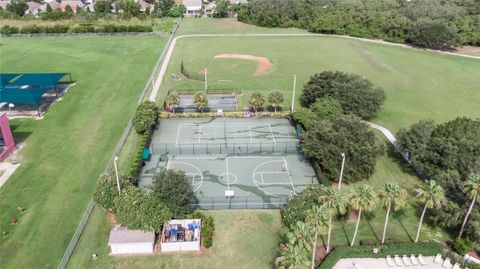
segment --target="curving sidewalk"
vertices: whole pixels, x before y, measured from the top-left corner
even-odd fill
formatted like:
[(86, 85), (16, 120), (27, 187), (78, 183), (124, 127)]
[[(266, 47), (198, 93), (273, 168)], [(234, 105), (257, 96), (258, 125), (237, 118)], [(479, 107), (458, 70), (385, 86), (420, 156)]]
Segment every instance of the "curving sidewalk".
[(384, 127), (374, 123), (369, 122), (365, 122), (368, 126), (372, 128), (380, 131), (388, 140), (394, 147), (396, 142), (397, 141), (394, 135), (391, 131)]
[(337, 35), (318, 34), (310, 33), (303, 34), (197, 34), (181, 35), (174, 38), (169, 47), (164, 59), (159, 73), (153, 84), (153, 89), (149, 97), (149, 100), (155, 102), (166, 71), (171, 59), (177, 40), (184, 38), (199, 37), (280, 37), (287, 37), (289, 36), (294, 37), (298, 36), (327, 37), (335, 37), (356, 40), (372, 43), (405, 48), (420, 51), (428, 51), (444, 55), (449, 55), (462, 57), (475, 59), (480, 60), (480, 56), (475, 56), (435, 50), (426, 49), (422, 49), (414, 47), (404, 44), (393, 43), (381, 40), (375, 40), (356, 37)]

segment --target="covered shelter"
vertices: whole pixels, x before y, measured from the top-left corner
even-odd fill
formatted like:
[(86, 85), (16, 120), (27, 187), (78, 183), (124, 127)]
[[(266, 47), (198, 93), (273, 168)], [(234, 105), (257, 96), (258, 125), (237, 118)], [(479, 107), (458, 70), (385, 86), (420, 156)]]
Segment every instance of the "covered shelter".
[(0, 102), (28, 105), (36, 105), (38, 114), (40, 115), (40, 106), (42, 102), (42, 96), (49, 91), (55, 91), (56, 98), (58, 98), (58, 84), (61, 79), (68, 75), (71, 83), (72, 81), (71, 73), (26, 73), (22, 74), (18, 73), (2, 73), (0, 76)]
[(153, 232), (145, 232), (138, 230), (130, 230), (125, 227), (119, 225), (115, 225), (110, 232), (108, 244), (110, 246), (112, 255), (123, 254), (145, 254), (154, 253), (155, 233)]
[(163, 229), (161, 235), (161, 252), (171, 252), (194, 251), (200, 251), (200, 244), (201, 240), (200, 236), (201, 226), (201, 219), (184, 219), (180, 220), (171, 220), (163, 226)]

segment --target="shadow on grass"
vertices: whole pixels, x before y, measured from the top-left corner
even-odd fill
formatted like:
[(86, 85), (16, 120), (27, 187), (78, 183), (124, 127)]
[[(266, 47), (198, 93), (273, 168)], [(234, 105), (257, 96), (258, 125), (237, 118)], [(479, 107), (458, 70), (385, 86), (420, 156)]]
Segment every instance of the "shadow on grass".
[(409, 232), (406, 228), (402, 221), (402, 218), (405, 217), (404, 211), (402, 210), (395, 212), (392, 215), (392, 217), (396, 220), (397, 220), (400, 225), (400, 226), (407, 236), (412, 243), (414, 240), (412, 236), (411, 236)]
[(366, 213), (365, 216), (366, 221), (370, 229), (376, 240), (377, 241), (381, 240), (380, 239), (379, 236), (378, 236), (370, 222), (375, 216), (374, 214), (370, 213)]

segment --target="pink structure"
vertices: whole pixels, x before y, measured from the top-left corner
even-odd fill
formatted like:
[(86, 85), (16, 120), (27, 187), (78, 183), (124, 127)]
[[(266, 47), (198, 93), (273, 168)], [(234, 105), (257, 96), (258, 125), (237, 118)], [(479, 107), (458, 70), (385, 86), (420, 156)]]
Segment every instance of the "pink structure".
[(11, 131), (7, 117), (6, 113), (2, 113), (0, 116), (0, 161), (2, 161), (15, 149), (15, 145)]

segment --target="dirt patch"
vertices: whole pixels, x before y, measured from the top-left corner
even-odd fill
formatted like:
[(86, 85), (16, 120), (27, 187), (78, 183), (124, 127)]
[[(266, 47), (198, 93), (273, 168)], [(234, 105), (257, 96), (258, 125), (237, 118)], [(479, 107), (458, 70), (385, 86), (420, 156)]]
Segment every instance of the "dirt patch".
[(114, 214), (110, 212), (107, 213), (107, 218), (111, 225), (116, 225), (117, 223), (116, 218)]
[(462, 47), (456, 48), (455, 53), (465, 54), (475, 56), (480, 56), (480, 47), (476, 47), (466, 46), (464, 47)]
[(213, 57), (216, 59), (220, 58), (227, 59), (237, 59), (253, 61), (258, 63), (258, 67), (252, 75), (255, 76), (260, 76), (265, 74), (271, 69), (272, 65), (272, 64), (269, 59), (265, 57), (259, 56), (240, 54), (220, 54)]

